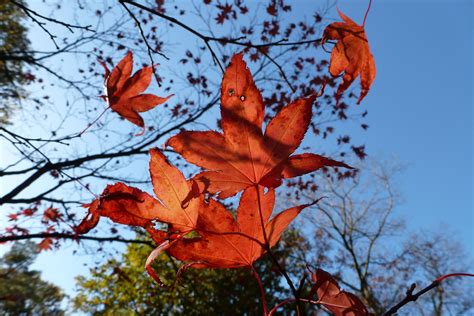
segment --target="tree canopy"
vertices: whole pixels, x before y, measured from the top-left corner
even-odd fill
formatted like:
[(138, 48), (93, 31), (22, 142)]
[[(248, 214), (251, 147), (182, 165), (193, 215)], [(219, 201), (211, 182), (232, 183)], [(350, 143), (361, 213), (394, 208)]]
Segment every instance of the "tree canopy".
[[(114, 315), (119, 313), (123, 314), (196, 315), (204, 315), (208, 314), (219, 315), (262, 315), (262, 307), (260, 300), (260, 289), (250, 269), (186, 270), (176, 281), (176, 275), (180, 263), (163, 254), (155, 261), (153, 267), (163, 278), (166, 287), (161, 286), (146, 274), (143, 268), (148, 254), (152, 248), (146, 245), (132, 244), (127, 246), (125, 253), (121, 257), (109, 259), (103, 264), (91, 269), (89, 277), (77, 276), (78, 295), (73, 299), (74, 309), (90, 314), (99, 314)], [(307, 241), (296, 231), (288, 231), (274, 253), (285, 260), (283, 261), (289, 272), (296, 275), (300, 269), (304, 269), (304, 261), (302, 257), (308, 249)], [(289, 289), (282, 284), (277, 271), (268, 258), (264, 258), (256, 264), (256, 269), (260, 275), (267, 294), (266, 299), (273, 305), (289, 295)]]
[(43, 280), (40, 271), (30, 270), (30, 266), (34, 261), (37, 255), (37, 247), (35, 243), (28, 241), (14, 243), (11, 248), (0, 260), (0, 310), (3, 315), (64, 315), (64, 311), (61, 304), (65, 296), (60, 288), (55, 285)]
[[(34, 79), (32, 74), (25, 70), (25, 66), (27, 65), (30, 58), (28, 52), (30, 48), (30, 43), (27, 36), (28, 29), (25, 25), (26, 19), (25, 13), (16, 5), (10, 1), (6, 0), (0, 0), (0, 12), (3, 12), (0, 16), (0, 98), (2, 98), (0, 105), (0, 126), (7, 124), (11, 121), (11, 116), (14, 112), (14, 109), (19, 107), (21, 103), (21, 99), (26, 96), (26, 91), (24, 85), (30, 82)], [(19, 5), (24, 5), (23, 0), (18, 0)]]

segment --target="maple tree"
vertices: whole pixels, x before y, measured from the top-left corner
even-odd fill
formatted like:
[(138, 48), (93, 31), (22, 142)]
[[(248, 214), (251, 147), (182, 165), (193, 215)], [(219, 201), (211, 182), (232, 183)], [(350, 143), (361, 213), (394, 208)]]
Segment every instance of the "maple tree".
[[(162, 280), (171, 286), (163, 288), (142, 270), (147, 257), (154, 244), (148, 239), (149, 245), (130, 244), (120, 257), (112, 258), (101, 264), (90, 266), (90, 275), (77, 277), (78, 292), (73, 301), (75, 308), (80, 312), (89, 314), (100, 313), (124, 313), (185, 315), (228, 314), (231, 310), (234, 315), (248, 314), (261, 315), (263, 311), (260, 302), (260, 291), (250, 269), (192, 269), (181, 275), (178, 283), (175, 282), (177, 262), (162, 253), (153, 264), (153, 269), (158, 271)], [(303, 267), (299, 259), (303, 252), (300, 247), (304, 244), (304, 237), (294, 230), (290, 230), (283, 235), (280, 243), (272, 250), (282, 261), (290, 275), (297, 275)], [(268, 255), (256, 262), (255, 269), (259, 274), (266, 291), (266, 304), (273, 305), (290, 294), (288, 289), (281, 281)], [(287, 305), (278, 311), (291, 311), (294, 307)]]
[[(144, 121), (139, 113), (161, 117), (156, 111), (147, 111), (169, 99), (143, 93), (151, 83), (153, 74), (159, 87), (164, 80), (155, 73), (154, 55), (169, 59), (161, 50), (162, 43), (156, 27), (147, 25), (154, 17), (166, 21), (195, 36), (204, 46), (192, 51), (188, 50), (179, 62), (183, 67), (190, 62), (197, 68), (184, 77), (194, 90), (171, 108), (166, 104), (159, 108), (168, 110), (169, 122), (148, 128), (149, 134), (136, 141), (121, 127), (114, 131), (123, 136), (112, 145), (108, 144), (109, 130), (102, 125), (92, 131), (90, 122), (85, 130), (57, 138), (55, 130), (51, 139), (26, 137), (5, 128), (1, 132), (33, 166), (22, 169), (23, 158), (0, 171), (1, 176), (28, 175), (0, 199), (0, 204), (24, 204), (29, 206), (8, 214), (11, 224), (0, 240), (7, 241), (41, 237), (40, 249), (45, 250), (58, 246), (61, 238), (80, 240), (102, 240), (143, 243), (139, 240), (129, 240), (119, 237), (103, 238), (85, 235), (98, 226), (101, 217), (107, 217), (117, 223), (145, 228), (156, 245), (144, 267), (156, 281), (160, 282), (159, 272), (153, 269), (153, 262), (164, 252), (184, 263), (177, 276), (192, 268), (250, 268), (259, 286), (263, 313), (271, 314), (284, 305), (295, 302), (297, 315), (302, 312), (302, 303), (321, 306), (336, 314), (368, 315), (368, 311), (362, 302), (349, 293), (342, 291), (329, 274), (320, 270), (311, 274), (315, 283), (307, 297), (303, 296), (272, 250), (284, 232), (302, 210), (318, 202), (319, 197), (307, 204), (293, 206), (275, 215), (275, 192), (283, 182), (318, 170), (326, 172), (332, 166), (339, 178), (352, 177), (357, 172), (344, 163), (312, 153), (294, 154), (308, 130), (324, 139), (335, 130), (329, 125), (323, 131), (314, 119), (324, 114), (342, 121), (347, 119), (348, 104), (341, 102), (342, 95), (359, 75), (362, 88), (357, 104), (366, 96), (375, 77), (375, 63), (364, 31), (365, 21), (361, 27), (339, 11), (344, 22), (335, 22), (326, 27), (321, 38), (313, 38), (316, 25), (321, 22), (321, 15), (315, 14), (313, 24), (299, 23), (301, 34), (295, 35), (296, 23), (289, 23), (285, 29), (275, 17), (292, 9), (282, 1), (270, 1), (265, 10), (270, 17), (255, 34), (251, 20), (246, 28), (238, 25), (238, 31), (247, 36), (255, 35), (258, 41), (232, 36), (215, 36), (213, 30), (203, 33), (170, 15), (160, 0), (151, 7), (131, 0), (120, 0), (116, 3), (138, 30), (136, 42), (144, 45), (149, 61), (132, 76), (133, 61), (132, 50), (110, 71), (107, 65), (113, 62), (102, 49), (94, 47), (89, 68), (92, 77), (102, 75), (96, 70), (98, 62), (105, 70), (105, 99), (107, 107), (97, 119), (110, 108), (123, 118), (140, 127), (145, 135)], [(109, 170), (113, 159), (143, 155), (150, 153), (149, 169), (155, 197), (122, 181)], [(279, 273), (285, 278), (293, 296), (269, 310), (265, 298), (265, 289), (253, 265), (266, 253)], [(297, 56), (293, 61), (294, 68), (290, 77), (272, 54), (280, 56), (306, 48), (316, 49), (329, 40), (336, 40), (329, 64), (329, 74), (334, 78), (344, 73), (334, 99), (325, 93), (324, 87), (336, 87), (336, 80), (325, 75), (328, 62)], [(57, 199), (52, 194), (67, 183), (81, 187), (76, 191), (93, 193), (95, 199), (84, 205), (89, 209), (86, 216), (77, 226), (76, 214), (69, 214), (67, 203), (83, 204), (84, 198), (74, 201)], [(215, 24), (220, 25), (235, 22), (251, 11), (242, 0), (224, 4), (205, 1), (202, 6), (216, 8)], [(43, 26), (47, 21), (68, 29), (96, 33), (88, 26), (70, 24), (41, 14), (13, 1), (16, 6), (22, 10), (46, 33), (57, 48), (53, 56), (61, 52), (53, 34)], [(105, 146), (100, 153), (68, 158), (53, 158), (54, 146), (72, 143), (80, 150), (81, 140)], [(173, 166), (161, 151), (155, 148), (157, 140), (170, 137), (165, 143), (187, 162), (204, 169), (187, 179), (179, 165)], [(190, 131), (186, 130), (220, 100), (222, 113), (217, 126), (223, 130)], [(42, 64), (42, 59), (28, 59), (31, 64), (44, 69), (72, 87), (88, 102), (92, 97), (83, 91), (91, 77), (84, 76), (84, 83), (66, 79)], [(36, 196), (25, 198), (19, 196), (44, 175), (49, 175), (59, 183)], [(127, 48), (120, 41), (129, 35), (123, 32), (119, 23), (108, 30), (119, 43), (103, 35), (104, 43), (119, 51)], [(204, 50), (207, 54), (207, 65), (224, 72), (219, 92), (201, 67)], [(271, 70), (261, 78), (264, 82), (259, 90), (243, 58), (244, 54), (259, 67), (256, 74), (271, 65), (279, 72)], [(387, 312), (391, 313), (427, 291), (439, 285), (444, 278), (469, 274), (454, 274), (441, 277), (420, 294), (407, 293), (407, 297)], [(100, 196), (95, 196), (94, 189), (81, 181), (89, 177), (117, 183), (107, 186)], [(31, 221), (38, 215), (44, 228), (41, 234), (32, 234), (21, 225), (22, 218)], [(341, 136), (337, 142), (350, 148), (359, 158), (365, 158), (364, 147), (351, 145), (349, 136)], [(75, 50), (84, 42), (96, 40), (96, 35), (83, 35), (70, 46)], [(162, 90), (174, 92), (180, 91), (173, 78), (169, 79)], [(232, 197), (240, 202), (235, 211), (221, 200)], [(30, 148), (35, 157), (30, 158), (22, 148)], [(103, 11), (95, 10), (100, 25)], [(64, 212), (60, 212), (56, 205), (64, 206)], [(185, 15), (175, 6), (176, 14)], [(329, 106), (323, 110), (320, 101)], [(40, 203), (48, 202), (51, 206), (46, 207)], [(365, 117), (365, 111), (355, 116)], [(224, 71), (223, 64), (231, 63)], [(295, 95), (305, 96), (294, 100)], [(198, 101), (199, 108), (192, 110)]]
[(0, 310), (5, 315), (33, 315), (37, 314), (62, 315), (66, 314), (64, 308), (61, 304), (65, 296), (62, 290), (54, 284), (46, 281), (42, 275), (41, 271), (31, 268), (38, 255), (36, 244), (32, 241), (20, 242), (13, 244), (11, 249), (0, 257)]

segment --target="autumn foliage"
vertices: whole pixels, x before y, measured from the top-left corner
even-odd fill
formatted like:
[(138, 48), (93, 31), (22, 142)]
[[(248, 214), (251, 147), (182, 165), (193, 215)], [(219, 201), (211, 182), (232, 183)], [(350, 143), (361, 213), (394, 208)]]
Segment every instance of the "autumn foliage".
[[(264, 126), (265, 104), (241, 53), (233, 56), (224, 74), (221, 85), (221, 131), (182, 131), (165, 142), (190, 163), (204, 169), (189, 180), (157, 149), (151, 149), (149, 170), (156, 197), (120, 182), (106, 187), (102, 194), (88, 205), (88, 215), (74, 230), (79, 234), (86, 233), (97, 225), (101, 217), (107, 217), (117, 223), (145, 228), (158, 246), (150, 255), (145, 268), (156, 281), (160, 282), (159, 273), (152, 269), (153, 260), (164, 251), (185, 264), (178, 274), (189, 268), (230, 268), (247, 267), (253, 270), (253, 263), (277, 243), (281, 235), (302, 210), (310, 205), (298, 205), (275, 214), (275, 190), (286, 179), (300, 176), (325, 167), (351, 168), (344, 163), (311, 153), (293, 154), (300, 145), (311, 122), (313, 105), (317, 100), (317, 92), (295, 100), (284, 107)], [(332, 54), (329, 71), (334, 77), (344, 71), (343, 81), (336, 93), (336, 101), (360, 73), (362, 90), (358, 103), (366, 95), (375, 76), (375, 67), (363, 28), (339, 12), (344, 22), (336, 22), (326, 28), (322, 41), (338, 40)], [(105, 70), (105, 98), (110, 108), (129, 121), (143, 128), (145, 123), (138, 113), (149, 110), (168, 99), (142, 93), (150, 83), (153, 67), (144, 67), (132, 76), (132, 55), (130, 51), (110, 73), (105, 63), (101, 62)], [(364, 315), (368, 312), (359, 300), (344, 292), (340, 292), (337, 285), (326, 272), (319, 270), (312, 276), (316, 283), (312, 290), (320, 299), (319, 303), (337, 315), (347, 311), (356, 315)], [(234, 196), (241, 192), (238, 207), (235, 214), (218, 200)], [(168, 224), (166, 230), (156, 228), (156, 223)], [(342, 306), (335, 309), (331, 302)]]
[[(251, 28), (241, 27), (242, 38), (214, 37), (213, 32), (204, 35), (165, 13), (162, 0), (152, 8), (132, 0), (119, 0), (119, 4), (129, 13), (142, 37), (138, 42), (146, 44), (150, 63), (133, 73), (133, 54), (130, 50), (115, 66), (102, 50), (96, 50), (90, 72), (96, 71), (96, 58), (104, 70), (102, 99), (106, 104), (105, 110), (80, 133), (56, 139), (25, 138), (5, 130), (15, 142), (24, 143), (42, 157), (38, 166), (22, 170), (27, 173), (46, 163), (31, 176), (1, 199), (8, 201), (23, 201), (14, 197), (45, 173), (56, 179), (61, 178), (60, 183), (76, 182), (96, 197), (84, 206), (88, 214), (74, 228), (67, 221), (76, 219), (54, 207), (59, 200), (48, 198), (52, 205), (41, 210), (37, 200), (29, 207), (7, 215), (13, 226), (6, 228), (7, 234), (23, 236), (29, 232), (16, 224), (21, 219), (38, 215), (46, 228), (38, 247), (39, 251), (52, 249), (61, 236), (78, 241), (98, 225), (103, 216), (115, 223), (140, 228), (147, 232), (156, 247), (149, 255), (144, 268), (155, 281), (164, 287), (155, 260), (164, 253), (180, 262), (181, 266), (177, 269), (176, 280), (188, 269), (230, 269), (243, 268), (251, 271), (259, 286), (264, 315), (273, 315), (284, 305), (293, 304), (299, 316), (302, 304), (315, 305), (335, 315), (372, 315), (361, 299), (338, 285), (346, 283), (322, 269), (308, 269), (310, 277), (302, 272), (298, 289), (272, 250), (301, 212), (319, 202), (324, 196), (306, 204), (295, 205), (289, 198), (284, 208), (276, 204), (278, 192), (285, 181), (291, 186), (295, 178), (312, 173), (335, 169), (341, 177), (355, 170), (343, 162), (311, 152), (298, 152), (309, 128), (316, 135), (321, 132), (314, 122), (314, 116), (322, 113), (318, 98), (323, 97), (324, 87), (337, 87), (333, 97), (325, 96), (331, 112), (341, 120), (348, 119), (344, 111), (348, 106), (339, 101), (358, 77), (361, 89), (357, 105), (366, 97), (376, 77), (376, 67), (365, 30), (365, 23), (370, 4), (362, 25), (358, 24), (338, 10), (341, 21), (328, 24), (319, 39), (307, 39), (308, 34), (314, 35), (315, 31), (310, 24), (292, 22), (284, 32), (277, 18), (279, 12), (291, 11), (291, 7), (283, 2), (270, 0), (266, 10), (272, 21), (264, 21), (258, 45), (245, 38), (253, 34)], [(59, 160), (54, 164), (33, 144), (37, 142), (64, 144), (68, 140), (79, 138), (109, 109), (145, 132), (145, 122), (140, 114), (165, 103), (173, 94), (163, 97), (146, 92), (154, 76), (159, 83), (152, 55), (161, 49), (151, 47), (140, 23), (129, 7), (140, 9), (140, 14), (149, 14), (149, 18), (141, 20), (145, 25), (154, 16), (158, 16), (198, 37), (205, 45), (200, 51), (209, 50), (213, 63), (222, 70), (223, 76), (220, 87), (220, 114), (216, 130), (186, 130), (186, 122), (193, 122), (219, 101), (217, 88), (212, 101), (193, 116), (179, 104), (172, 108), (170, 117), (174, 120), (186, 115), (191, 116), (166, 131), (111, 154), (89, 155), (72, 162)], [(154, 193), (149, 193), (125, 183), (126, 179), (107, 185), (100, 195), (94, 195), (89, 186), (64, 171), (95, 158), (100, 160), (145, 153), (149, 153), (149, 173)], [(324, 59), (317, 63), (314, 56), (299, 56), (294, 65), (296, 69), (291, 79), (312, 82), (307, 86), (301, 83), (296, 91), (282, 68), (269, 54), (273, 46), (288, 47), (288, 51), (295, 50), (298, 45), (326, 49), (332, 45), (329, 65)], [(268, 309), (265, 299), (265, 290), (254, 264), (266, 255), (286, 281), (293, 295)], [(279, 69), (282, 79), (293, 92), (300, 91), (302, 95), (297, 97), (284, 92), (279, 81), (264, 100), (262, 93), (264, 86), (258, 87), (243, 57), (255, 62), (264, 57)], [(224, 2), (217, 1), (214, 19), (219, 26), (250, 12), (243, 1)], [(414, 293), (414, 285), (406, 293), (406, 298), (388, 310), (387, 315), (396, 313), (400, 307), (440, 284), (445, 278), (474, 275), (465, 273), (452, 273), (440, 277), (426, 288)], [(189, 73), (186, 78), (191, 86), (201, 86), (197, 94), (209, 98), (213, 95), (207, 83), (208, 77)], [(172, 165), (165, 151), (171, 151), (198, 170), (192, 177), (186, 177), (179, 165)], [(210, 44), (238, 45), (243, 52), (217, 55)], [(331, 77), (325, 75), (313, 77), (302, 74), (303, 65), (315, 66), (318, 73), (326, 66)], [(184, 65), (192, 59), (196, 66), (201, 63), (201, 57), (188, 50), (179, 62)], [(299, 27), (304, 34), (298, 41), (289, 41), (289, 35)], [(164, 148), (149, 148), (164, 136), (176, 133), (165, 141)], [(75, 26), (45, 18), (70, 29), (77, 28), (89, 31), (88, 27)], [(73, 229), (66, 234), (55, 230), (62, 223)], [(364, 158), (363, 147), (351, 147), (357, 156)], [(349, 136), (340, 136), (337, 143), (349, 143)], [(332, 132), (333, 126), (328, 126), (322, 137)], [(355, 291), (365, 294), (363, 288), (350, 287)], [(276, 41), (276, 34), (285, 34), (285, 38)], [(319, 14), (313, 17), (318, 24), (321, 20)], [(54, 37), (38, 22), (54, 42)], [(22, 4), (16, 4), (32, 17)], [(104, 174), (103, 179), (118, 179)], [(120, 44), (117, 50), (128, 49)], [(320, 84), (320, 92), (313, 88)], [(272, 80), (266, 80), (266, 89)], [(212, 1), (204, 0), (207, 7)], [(10, 171), (11, 175), (22, 172)], [(151, 27), (154, 34), (157, 27)], [(126, 35), (119, 33), (119, 39)]]
[[(303, 154), (290, 156), (300, 144), (308, 127), (315, 96), (298, 99), (282, 109), (268, 125), (264, 134), (262, 130), (264, 107), (261, 96), (243, 59), (241, 53), (234, 56), (223, 78), (221, 104), (223, 134), (213, 131), (181, 132), (166, 143), (190, 162), (206, 169), (188, 181), (176, 167), (171, 165), (161, 151), (153, 148), (150, 152), (150, 174), (157, 199), (138, 189), (130, 187), (123, 183), (110, 184), (99, 197), (89, 205), (89, 215), (75, 230), (80, 233), (85, 233), (97, 224), (99, 215), (107, 217), (118, 223), (148, 228), (156, 240), (171, 240), (166, 247), (173, 256), (183, 261), (196, 262), (194, 266), (219, 267), (232, 267), (249, 266), (262, 255), (265, 249), (274, 245), (283, 231), (306, 205), (298, 206), (281, 212), (270, 221), (275, 201), (275, 188), (281, 184), (282, 178), (295, 177), (328, 166), (349, 167), (342, 163), (314, 154)], [(213, 198), (205, 198), (206, 193), (216, 194), (220, 198), (226, 198), (243, 191), (236, 220), (230, 211)], [(169, 224), (168, 231), (156, 231), (152, 227), (152, 221)], [(197, 231), (201, 237), (189, 239), (181, 238), (192, 231)]]
[[(221, 124), (223, 132), (213, 131), (183, 131), (165, 142), (189, 162), (205, 169), (188, 180), (177, 168), (170, 164), (162, 152), (156, 148), (150, 151), (150, 175), (156, 197), (120, 182), (107, 187), (99, 197), (88, 205), (88, 215), (75, 230), (79, 233), (86, 233), (98, 224), (100, 217), (107, 217), (117, 223), (145, 228), (157, 244), (157, 248), (151, 253), (147, 261), (146, 269), (155, 280), (160, 282), (159, 273), (152, 269), (153, 260), (163, 251), (185, 263), (182, 269), (195, 268), (230, 268), (247, 267), (251, 269), (254, 262), (273, 247), (290, 224), (307, 205), (300, 205), (275, 213), (275, 189), (281, 185), (283, 179), (297, 177), (324, 167), (336, 167), (351, 168), (345, 164), (313, 153), (293, 154), (302, 141), (311, 121), (313, 105), (317, 98), (316, 93), (296, 100), (281, 109), (264, 129), (265, 105), (241, 53), (234, 56), (226, 70), (221, 85)], [(216, 199), (231, 197), (241, 192), (239, 205), (235, 214)], [(111, 73), (106, 85), (112, 84), (111, 95), (121, 101), (120, 96), (113, 91), (129, 91), (116, 82)], [(128, 77), (130, 73), (127, 64), (132, 58), (129, 53), (114, 70)], [(167, 230), (156, 229), (156, 222), (167, 224)]]

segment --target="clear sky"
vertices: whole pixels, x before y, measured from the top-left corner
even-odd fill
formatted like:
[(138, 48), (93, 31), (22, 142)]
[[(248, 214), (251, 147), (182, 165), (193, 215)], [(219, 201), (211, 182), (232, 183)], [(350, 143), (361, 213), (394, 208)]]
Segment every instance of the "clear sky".
[[(369, 109), (369, 130), (363, 134), (369, 155), (386, 157), (397, 156), (401, 162), (409, 164), (401, 179), (401, 190), (405, 201), (400, 210), (413, 230), (431, 229), (449, 229), (457, 233), (472, 255), (474, 251), (473, 185), (473, 1), (443, 1), (439, 0), (413, 1), (380, 1), (374, 0), (366, 25), (366, 31), (377, 66), (377, 77), (369, 94), (363, 102), (363, 106)], [(366, 1), (339, 1), (339, 8), (360, 23), (363, 18)]]
[[(472, 256), (474, 252), (473, 217), (473, 78), (473, 6), (470, 0), (429, 1), (413, 0), (409, 1), (375, 0), (367, 21), (366, 30), (377, 67), (377, 77), (371, 90), (361, 105), (369, 110), (369, 130), (356, 136), (366, 147), (368, 154), (375, 157), (388, 158), (394, 156), (401, 162), (409, 165), (399, 180), (405, 203), (398, 209), (412, 230), (431, 230), (448, 228), (456, 233)], [(35, 266), (43, 271), (44, 277), (58, 284), (71, 293), (74, 275), (85, 272), (81, 265), (89, 259), (71, 256), (74, 246), (68, 246), (54, 255), (57, 260), (51, 260), (52, 253), (42, 253)], [(339, 9), (361, 24), (368, 1), (339, 1)], [(305, 7), (314, 6), (315, 1), (299, 1), (293, 5), (296, 14), (306, 15)], [(334, 7), (331, 11), (332, 18), (338, 18)]]

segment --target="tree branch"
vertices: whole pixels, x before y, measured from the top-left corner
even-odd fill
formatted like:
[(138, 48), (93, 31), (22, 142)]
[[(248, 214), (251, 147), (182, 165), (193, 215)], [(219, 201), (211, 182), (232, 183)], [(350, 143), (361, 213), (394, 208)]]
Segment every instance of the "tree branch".
[(394, 315), (400, 308), (404, 306), (410, 302), (415, 301), (421, 296), (431, 290), (439, 286), (443, 280), (452, 277), (466, 276), (470, 277), (474, 277), (474, 274), (462, 273), (455, 273), (451, 274), (443, 275), (432, 282), (432, 283), (415, 294), (413, 294), (416, 287), (416, 285), (414, 282), (406, 292), (406, 296), (401, 301), (384, 313), (384, 316)]
[(35, 181), (43, 175), (52, 170), (61, 170), (62, 168), (73, 167), (77, 167), (86, 162), (95, 160), (122, 157), (142, 154), (146, 154), (149, 152), (145, 148), (158, 140), (163, 136), (182, 127), (187, 124), (193, 122), (210, 109), (213, 105), (217, 103), (218, 98), (217, 97), (212, 100), (195, 115), (169, 128), (158, 134), (150, 140), (136, 147), (129, 150), (109, 153), (103, 153), (81, 157), (76, 159), (63, 161), (54, 163), (46, 162), (43, 166), (39, 168), (31, 175), (0, 199), (0, 205), (8, 203), (16, 196), (29, 186)]
[(0, 236), (0, 243), (14, 241), (32, 239), (56, 238), (60, 239), (83, 240), (88, 240), (102, 242), (112, 242), (131, 243), (148, 245), (152, 247), (156, 247), (151, 241), (132, 239), (128, 239), (117, 237), (97, 237), (93, 236), (79, 235), (71, 233), (38, 233), (36, 234), (17, 235), (5, 236)]

